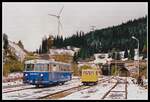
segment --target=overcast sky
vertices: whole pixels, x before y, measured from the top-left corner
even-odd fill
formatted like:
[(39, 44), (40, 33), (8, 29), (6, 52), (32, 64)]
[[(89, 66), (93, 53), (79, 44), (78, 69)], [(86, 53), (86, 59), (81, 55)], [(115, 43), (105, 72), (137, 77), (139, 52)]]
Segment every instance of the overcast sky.
[(107, 3), (97, 2), (93, 3), (89, 2), (85, 3), (79, 2), (81, 3), (62, 3), (64, 2), (57, 3), (43, 2), (35, 3), (37, 2), (27, 3), (28, 2), (21, 3), (17, 2), (13, 3), (9, 2), (3, 2), (2, 7), (2, 32), (7, 34), (9, 39), (9, 40), (17, 42), (20, 40), (23, 42), (25, 48), (29, 51), (33, 51), (40, 46), (42, 39), (44, 35), (48, 36), (49, 35), (57, 35), (57, 19), (54, 17), (47, 15), (49, 14), (53, 14), (57, 15), (62, 7), (64, 6), (64, 8), (61, 14), (61, 22), (63, 26), (63, 29), (60, 29), (61, 33), (60, 34), (66, 37), (76, 33), (76, 31), (80, 31), (81, 30), (85, 32), (89, 32), (90, 30), (90, 26), (96, 26), (96, 29), (100, 29), (106, 27), (120, 24), (129, 20), (145, 16), (148, 12), (148, 4), (143, 2), (129, 2), (121, 3), (113, 2)]

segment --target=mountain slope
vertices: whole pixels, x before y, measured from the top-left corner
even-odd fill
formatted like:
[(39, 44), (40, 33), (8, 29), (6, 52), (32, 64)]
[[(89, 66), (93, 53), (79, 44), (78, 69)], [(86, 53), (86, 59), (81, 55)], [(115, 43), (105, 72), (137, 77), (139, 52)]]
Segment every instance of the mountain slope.
[(25, 49), (20, 48), (15, 42), (9, 41), (8, 40), (9, 44), (10, 45), (8, 45), (11, 52), (12, 53), (16, 56), (18, 60), (22, 62), (27, 54), (26, 53), (24, 50)]

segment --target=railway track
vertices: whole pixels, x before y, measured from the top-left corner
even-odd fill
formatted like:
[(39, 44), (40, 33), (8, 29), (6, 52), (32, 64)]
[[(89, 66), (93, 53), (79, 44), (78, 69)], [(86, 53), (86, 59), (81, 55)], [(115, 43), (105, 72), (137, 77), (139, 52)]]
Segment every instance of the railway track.
[(29, 87), (27, 88), (23, 88), (12, 90), (1, 92), (4, 93), (8, 93), (18, 91), (29, 89), (32, 89), (36, 87)]
[(27, 84), (20, 84), (18, 85), (13, 85), (7, 86), (3, 86), (3, 89), (12, 88), (24, 86), (27, 86)]
[[(5, 91), (2, 93), (6, 93), (18, 91), (30, 89), (40, 89), (34, 86), (30, 86), (32, 87), (22, 88), (13, 90)], [(25, 84), (26, 85), (22, 85), (18, 87), (25, 86), (29, 86)], [(44, 89), (46, 87), (40, 87)], [(57, 86), (59, 85), (54, 85)], [(52, 87), (54, 86), (49, 86)], [(6, 87), (5, 89), (7, 89)]]
[[(84, 90), (92, 87), (96, 87), (94, 86), (90, 86), (78, 85), (80, 86), (69, 88), (71, 89), (68, 89), (56, 92), (57, 93), (53, 93), (42, 97), (37, 98), (40, 99), (58, 99), (66, 96), (78, 91)], [(99, 84), (107, 81), (113, 78), (111, 77), (112, 78), (103, 79), (99, 80), (98, 83)]]
[(40, 97), (37, 99), (57, 99), (68, 95), (72, 93), (80, 90), (89, 88), (91, 86), (84, 87), (86, 86), (80, 85), (79, 86), (70, 88), (65, 90), (59, 91), (45, 96)]
[[(113, 86), (113, 87), (110, 88), (104, 95), (101, 99), (105, 100), (103, 99), (110, 99), (108, 98), (115, 99), (122, 99), (120, 98), (125, 99), (127, 99), (127, 78), (124, 80), (122, 79), (120, 78), (116, 78), (118, 79), (115, 78), (117, 81)], [(114, 90), (119, 84), (124, 84), (125, 83), (124, 90), (123, 91), (121, 90), (114, 91)], [(123, 80), (124, 82), (124, 83), (121, 82), (121, 80)]]

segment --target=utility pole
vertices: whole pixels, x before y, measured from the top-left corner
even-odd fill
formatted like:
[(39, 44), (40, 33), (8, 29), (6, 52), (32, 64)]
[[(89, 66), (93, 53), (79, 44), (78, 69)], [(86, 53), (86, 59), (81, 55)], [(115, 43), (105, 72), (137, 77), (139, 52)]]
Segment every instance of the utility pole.
[(137, 41), (138, 45), (138, 77), (140, 74), (140, 70), (139, 72), (140, 68), (139, 57), (139, 41), (136, 37), (132, 36), (132, 39), (135, 39)]
[(115, 66), (116, 71), (115, 69), (115, 76), (117, 74), (116, 69), (117, 71), (117, 52), (115, 52), (115, 60), (116, 58), (115, 62), (116, 68)]

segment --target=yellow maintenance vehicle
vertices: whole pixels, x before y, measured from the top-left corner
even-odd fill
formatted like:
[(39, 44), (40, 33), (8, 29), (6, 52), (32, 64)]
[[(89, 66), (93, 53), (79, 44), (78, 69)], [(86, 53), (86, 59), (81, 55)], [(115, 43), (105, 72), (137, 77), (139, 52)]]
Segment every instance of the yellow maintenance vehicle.
[(97, 68), (94, 68), (90, 66), (83, 66), (82, 68), (81, 81), (83, 84), (84, 85), (96, 85), (98, 82), (99, 74)]

